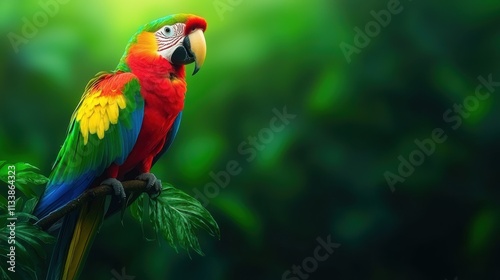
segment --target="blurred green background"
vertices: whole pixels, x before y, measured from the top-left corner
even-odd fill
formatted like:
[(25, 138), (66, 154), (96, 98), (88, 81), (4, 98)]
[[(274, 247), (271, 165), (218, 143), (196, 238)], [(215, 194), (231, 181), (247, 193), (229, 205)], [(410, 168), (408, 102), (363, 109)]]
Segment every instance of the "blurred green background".
[[(357, 27), (363, 29), (375, 19), (370, 12), (385, 9), (394, 1), (266, 1), (262, 0), (182, 1), (69, 0), (57, 6), (58, 10), (16, 54), (7, 36), (11, 31), (20, 35), (24, 16), (29, 20), (43, 10), (38, 1), (0, 0), (0, 159), (12, 162), (26, 161), (40, 167), (46, 176), (64, 139), (69, 119), (80, 98), (85, 85), (97, 71), (114, 69), (130, 36), (143, 24), (166, 15), (181, 12), (198, 14), (208, 21), (206, 36), (208, 51), (206, 63), (200, 73), (188, 79), (188, 90), (181, 129), (170, 151), (153, 169), (159, 177), (192, 195), (207, 191), (206, 185), (214, 181), (209, 173), (225, 170), (228, 162), (235, 160), (241, 167), (241, 173), (231, 177), (228, 185), (208, 200), (208, 208), (220, 225), (222, 236), (220, 241), (199, 232), (205, 257), (175, 251), (163, 243), (146, 241), (139, 226), (126, 215), (123, 227), (118, 216), (104, 224), (90, 254), (82, 279), (114, 279), (113, 269), (121, 274), (122, 268), (138, 279), (409, 279), (500, 279), (498, 264), (500, 257), (500, 189), (497, 182), (500, 132), (500, 101), (496, 90), (485, 100), (479, 101), (456, 128), (442, 114), (470, 99), (479, 83), (478, 76), (500, 81), (500, 3), (496, 1), (401, 1), (400, 12), (348, 61), (339, 46), (343, 42), (353, 46)], [(407, 159), (417, 147), (413, 140), (429, 138), (435, 128), (442, 128), (448, 136), (404, 182), (397, 183), (393, 193), (384, 176), (387, 170), (397, 175), (400, 155)], [(253, 157), (238, 151), (238, 147), (267, 128), (274, 116), (273, 109), (282, 110), (285, 106), (290, 114), (296, 115), (284, 129), (268, 137)], [(342, 245), (312, 272), (302, 276), (283, 273), (313, 255), (318, 237), (327, 239)]]

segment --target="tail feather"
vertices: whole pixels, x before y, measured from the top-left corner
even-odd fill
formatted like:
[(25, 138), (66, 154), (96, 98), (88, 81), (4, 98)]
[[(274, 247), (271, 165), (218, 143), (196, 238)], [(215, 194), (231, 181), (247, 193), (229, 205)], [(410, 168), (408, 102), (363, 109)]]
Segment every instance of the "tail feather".
[(54, 250), (48, 272), (47, 279), (54, 280), (73, 280), (77, 279), (83, 267), (90, 248), (101, 224), (103, 219), (104, 213), (105, 198), (97, 198), (85, 204), (78, 210), (69, 214), (65, 217), (61, 227), (57, 242)]
[(78, 219), (79, 215), (79, 209), (73, 212), (66, 215), (63, 219), (58, 236), (56, 243), (54, 247), (46, 279), (48, 280), (53, 279), (62, 279), (62, 272), (63, 274), (62, 266), (64, 263), (73, 234), (74, 228)]

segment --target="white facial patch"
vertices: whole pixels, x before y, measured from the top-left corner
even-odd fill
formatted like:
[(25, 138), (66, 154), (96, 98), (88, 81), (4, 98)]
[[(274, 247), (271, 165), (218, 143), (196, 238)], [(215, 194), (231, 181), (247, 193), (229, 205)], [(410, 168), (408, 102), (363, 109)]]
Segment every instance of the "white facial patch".
[(168, 25), (163, 27), (157, 31), (155, 33), (158, 45), (158, 51), (160, 55), (171, 62), (171, 58), (173, 53), (177, 48), (183, 44), (185, 25), (184, 23), (177, 23), (173, 25)]

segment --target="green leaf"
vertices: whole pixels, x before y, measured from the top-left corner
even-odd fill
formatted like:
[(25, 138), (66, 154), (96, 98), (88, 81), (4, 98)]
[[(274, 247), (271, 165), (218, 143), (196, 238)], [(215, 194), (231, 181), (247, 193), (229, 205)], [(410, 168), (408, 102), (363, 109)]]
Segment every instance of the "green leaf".
[[(168, 185), (164, 185), (160, 196), (153, 200), (149, 200), (149, 219), (156, 233), (161, 234), (166, 241), (177, 251), (177, 245), (186, 250), (191, 249), (203, 256), (196, 233), (199, 229), (203, 229), (213, 236), (220, 238), (220, 231), (218, 225), (211, 215), (199, 202), (199, 201), (180, 190)], [(143, 215), (144, 211), (142, 202), (138, 199), (131, 208), (132, 216), (142, 224), (144, 222)]]
[(143, 210), (144, 200), (145, 194), (140, 194), (136, 201), (129, 206), (129, 210), (133, 218), (135, 218), (141, 225), (143, 224), (143, 220), (142, 219), (144, 211)]
[[(48, 178), (31, 170), (39, 170), (38, 168), (28, 163), (23, 162), (14, 164), (15, 169), (13, 169), (15, 180), (15, 185), (17, 189), (25, 195), (31, 197), (37, 197), (37, 195), (31, 187), (26, 185), (30, 184), (37, 185), (42, 185), (48, 183)], [(6, 183), (9, 175), (8, 168), (12, 164), (6, 164), (5, 165), (6, 161), (0, 161), (0, 180)]]
[[(43, 248), (43, 243), (48, 244), (53, 242), (54, 238), (50, 235), (45, 232), (40, 230), (36, 227), (29, 223), (21, 223), (16, 227), (16, 231), (20, 231), (20, 234), (16, 235), (17, 239), (21, 240), (21, 242), (34, 249), (38, 256), (45, 260), (46, 254)], [(28, 251), (33, 251), (32, 249)]]
[(4, 164), (7, 162), (5, 161), (1, 161), (0, 168), (0, 181), (1, 181), (7, 184), (8, 172), (8, 165)]
[(36, 173), (32, 171), (21, 171), (23, 172), (18, 172), (17, 175), (16, 181), (21, 184), (25, 184), (30, 183), (36, 185), (40, 185), (45, 184), (48, 182), (48, 178), (40, 174)]
[(29, 184), (40, 185), (45, 184), (48, 182), (48, 178), (40, 174), (36, 173), (32, 171), (25, 171), (21, 172), (16, 173), (16, 188), (17, 188), (26, 195), (30, 197), (37, 197), (37, 195), (34, 191), (30, 186), (26, 186)]
[(32, 169), (37, 170), (39, 170), (39, 168), (28, 163), (17, 163), (13, 166), (15, 166), (15, 171), (19, 173), (23, 171)]
[(26, 202), (23, 208), (22, 212), (27, 213), (32, 213), (37, 203), (38, 199), (34, 197), (35, 198), (32, 198), (27, 201)]
[(144, 208), (146, 194), (142, 193), (141, 193), (134, 203), (132, 203), (129, 207), (130, 212), (133, 218), (137, 220), (140, 224), (143, 235), (145, 235), (143, 219), (144, 215), (145, 215)]
[(16, 200), (16, 217), (17, 217), (19, 221), (38, 220), (38, 217), (35, 216), (31, 214), (38, 200), (39, 199), (35, 198), (28, 199), (25, 204), (24, 201), (23, 197), (18, 197)]
[[(16, 275), (23, 276), (23, 279), (37, 279), (36, 271), (40, 271), (42, 268), (41, 266), (43, 262), (42, 260), (47, 259), (46, 253), (44, 249), (44, 244), (49, 244), (54, 242), (55, 238), (49, 234), (43, 231), (39, 228), (28, 222), (16, 222), (16, 242), (15, 246), (16, 250)], [(0, 258), (2, 263), (6, 262), (5, 256), (9, 251), (11, 245), (7, 245), (7, 242), (0, 242)], [(5, 226), (0, 229), (0, 238), (5, 241), (8, 237), (8, 230)], [(1, 215), (0, 219), (6, 219), (8, 215)], [(30, 214), (27, 213), (17, 213), (22, 216)], [(0, 275), (5, 276), (5, 271), (1, 271)], [(9, 278), (1, 278), (5, 280)]]

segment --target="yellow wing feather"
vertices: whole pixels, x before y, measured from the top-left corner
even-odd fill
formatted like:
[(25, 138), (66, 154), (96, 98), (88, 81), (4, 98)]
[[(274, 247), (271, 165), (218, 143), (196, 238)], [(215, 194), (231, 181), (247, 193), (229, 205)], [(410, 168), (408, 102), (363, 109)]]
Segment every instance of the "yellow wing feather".
[(80, 124), (80, 130), (84, 140), (84, 145), (88, 144), (89, 135), (96, 134), (100, 140), (104, 138), (105, 133), (109, 128), (110, 124), (117, 124), (119, 117), (119, 111), (127, 106), (125, 97), (122, 95), (101, 95), (101, 91), (97, 91), (93, 92), (89, 92), (81, 102), (81, 104), (76, 114), (76, 119)]

